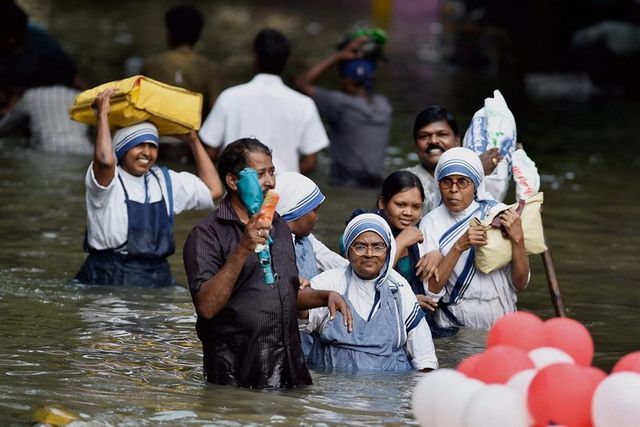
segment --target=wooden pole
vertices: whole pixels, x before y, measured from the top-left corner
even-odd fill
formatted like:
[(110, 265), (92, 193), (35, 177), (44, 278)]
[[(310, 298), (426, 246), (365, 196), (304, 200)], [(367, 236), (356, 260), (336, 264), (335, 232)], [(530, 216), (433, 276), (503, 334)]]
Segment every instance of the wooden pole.
[(567, 317), (566, 311), (560, 289), (556, 274), (555, 266), (552, 258), (550, 249), (548, 249), (541, 254), (547, 279), (549, 291), (556, 316), (561, 317)]

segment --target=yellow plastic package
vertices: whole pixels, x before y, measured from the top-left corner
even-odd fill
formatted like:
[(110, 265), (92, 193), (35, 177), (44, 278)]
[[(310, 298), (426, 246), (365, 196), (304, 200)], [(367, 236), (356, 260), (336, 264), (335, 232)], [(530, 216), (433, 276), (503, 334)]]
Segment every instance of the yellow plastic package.
[[(493, 217), (481, 221), (476, 218), (471, 219), (471, 225), (482, 225), (487, 232), (487, 244), (482, 246), (476, 246), (475, 264), (477, 269), (484, 273), (488, 273), (504, 266), (510, 263), (512, 259), (512, 251), (510, 239), (503, 237), (501, 230), (490, 225)], [(543, 202), (543, 193), (539, 192), (531, 196), (525, 200), (524, 207), (520, 214), (524, 237), (525, 249), (528, 255), (539, 254), (543, 252), (547, 249), (544, 238), (541, 214), (540, 210)], [(509, 207), (517, 207), (518, 203)]]
[(109, 118), (110, 127), (125, 127), (145, 121), (149, 121), (155, 125), (161, 135), (186, 133), (192, 130), (198, 130), (201, 124), (202, 100), (202, 94), (191, 92), (185, 89), (165, 84), (141, 75), (137, 75), (123, 80), (106, 83), (83, 92), (77, 96), (73, 105), (70, 109), (70, 115), (72, 119), (90, 125), (95, 125), (97, 121), (95, 111), (92, 105), (97, 95), (104, 90), (111, 87), (117, 87), (119, 92), (111, 97), (111, 110)]

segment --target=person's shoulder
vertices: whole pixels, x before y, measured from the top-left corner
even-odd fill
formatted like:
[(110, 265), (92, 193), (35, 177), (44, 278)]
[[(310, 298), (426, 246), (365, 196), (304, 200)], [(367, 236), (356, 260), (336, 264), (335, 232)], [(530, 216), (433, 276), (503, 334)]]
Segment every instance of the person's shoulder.
[(441, 204), (433, 209), (425, 215), (421, 221), (421, 226), (422, 224), (429, 225), (427, 224), (432, 224), (438, 220), (446, 210), (447, 209), (445, 205)]
[(390, 113), (392, 110), (392, 106), (388, 98), (384, 95), (378, 93), (374, 93), (372, 98), (375, 105), (376, 105), (389, 111)]
[(345, 273), (346, 267), (337, 267), (332, 269), (326, 270), (313, 277), (310, 281), (314, 289), (327, 290), (336, 290), (336, 284), (343, 283), (339, 280)]

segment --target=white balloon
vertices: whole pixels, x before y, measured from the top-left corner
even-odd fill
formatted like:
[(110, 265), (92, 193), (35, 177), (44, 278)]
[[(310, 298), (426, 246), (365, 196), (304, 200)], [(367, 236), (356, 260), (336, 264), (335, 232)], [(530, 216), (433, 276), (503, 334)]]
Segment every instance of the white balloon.
[(595, 427), (637, 427), (640, 423), (640, 374), (633, 372), (618, 372), (610, 375), (606, 378), (597, 386), (592, 399), (592, 418)]
[(511, 388), (501, 384), (491, 384), (481, 388), (477, 393), (475, 393), (471, 398), (464, 410), (464, 426), (469, 427), (503, 426), (518, 427), (529, 427), (528, 412), (520, 395)]
[(466, 378), (463, 374), (451, 369), (439, 369), (424, 374), (415, 387), (412, 399), (412, 407), (413, 413), (419, 425), (423, 426), (431, 426), (434, 413), (436, 399), (450, 386), (448, 385)]
[(554, 347), (540, 347), (529, 351), (528, 356), (533, 362), (535, 367), (539, 370), (547, 366), (558, 363), (575, 364), (574, 359), (570, 355), (563, 351)]
[(464, 427), (464, 422), (463, 417), (464, 413), (464, 409), (473, 395), (486, 385), (483, 382), (475, 379), (470, 379), (463, 375), (463, 378), (452, 381), (436, 400), (434, 405), (432, 419), (429, 427)]
[(528, 390), (531, 382), (535, 376), (539, 372), (535, 369), (527, 369), (517, 373), (510, 378), (505, 385), (517, 392), (520, 396), (529, 418), (529, 424), (531, 425), (535, 424), (535, 421), (528, 410), (528, 406), (527, 402), (528, 396)]

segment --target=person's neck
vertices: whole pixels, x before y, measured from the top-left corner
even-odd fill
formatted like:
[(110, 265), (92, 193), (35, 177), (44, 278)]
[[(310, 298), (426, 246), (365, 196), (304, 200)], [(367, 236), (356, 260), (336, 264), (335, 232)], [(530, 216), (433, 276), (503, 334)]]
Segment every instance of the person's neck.
[(229, 195), (230, 199), (230, 203), (232, 208), (238, 217), (238, 218), (243, 224), (247, 224), (249, 220), (249, 214), (246, 208), (238, 196), (237, 191)]
[(431, 167), (432, 166), (428, 166), (423, 163), (421, 163), (421, 166), (432, 176), (434, 176), (435, 170), (435, 166)]

